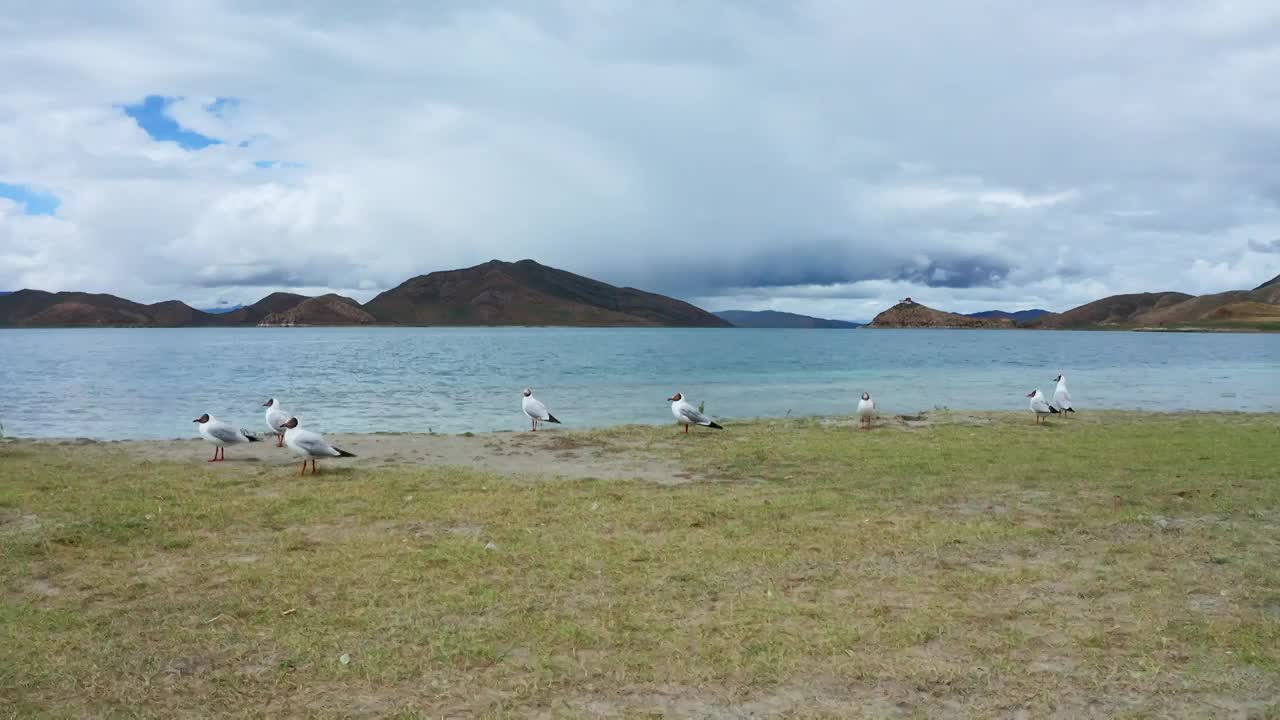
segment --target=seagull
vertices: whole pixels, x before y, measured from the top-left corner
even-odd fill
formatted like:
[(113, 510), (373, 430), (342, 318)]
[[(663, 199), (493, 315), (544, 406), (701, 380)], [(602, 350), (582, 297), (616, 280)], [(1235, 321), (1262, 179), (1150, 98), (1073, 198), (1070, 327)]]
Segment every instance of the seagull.
[(538, 422), (543, 421), (560, 424), (560, 421), (550, 414), (547, 408), (543, 403), (532, 396), (532, 390), (528, 388), (523, 389), (522, 407), (523, 411), (531, 420), (531, 431), (536, 431)]
[(217, 462), (225, 460), (225, 446), (230, 445), (260, 441), (258, 437), (217, 419), (207, 413), (192, 421), (198, 424), (198, 431), (202, 437), (215, 445), (215, 456), (207, 462)]
[(271, 398), (262, 406), (268, 409), (265, 411), (265, 418), (266, 424), (272, 433), (277, 436), (277, 447), (283, 447), (283, 439), (285, 431), (284, 424), (291, 417), (281, 407), (276, 398)]
[(869, 393), (864, 391), (858, 404), (857, 409), (857, 414), (859, 418), (860, 429), (870, 429), (875, 413), (875, 404)]
[(1030, 408), (1035, 414), (1035, 420), (1036, 424), (1042, 424), (1043, 418), (1051, 414), (1057, 414), (1060, 412), (1048, 403), (1039, 389), (1035, 389), (1030, 393), (1028, 393), (1026, 397), (1030, 398)]
[(1057, 384), (1053, 397), (1053, 405), (1062, 413), (1074, 413), (1070, 394), (1066, 385), (1065, 375), (1060, 374), (1054, 379)]
[(723, 427), (711, 420), (700, 412), (686, 400), (680, 392), (676, 392), (673, 396), (667, 399), (672, 403), (671, 410), (678, 422), (684, 424), (684, 431), (687, 435), (690, 424), (705, 426), (716, 429), (723, 429)]
[(285, 429), (284, 438), (285, 444), (297, 455), (303, 457), (304, 461), (300, 475), (305, 474), (308, 460), (312, 467), (312, 474), (319, 474), (316, 465), (316, 458), (323, 457), (356, 457), (353, 454), (332, 446), (318, 433), (306, 430), (300, 428), (296, 417), (292, 417), (282, 425)]

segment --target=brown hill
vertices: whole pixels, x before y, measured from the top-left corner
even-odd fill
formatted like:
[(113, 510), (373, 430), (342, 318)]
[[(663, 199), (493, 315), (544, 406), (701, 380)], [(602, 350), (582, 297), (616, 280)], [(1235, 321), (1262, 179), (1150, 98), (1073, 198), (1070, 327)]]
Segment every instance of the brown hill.
[(477, 266), (459, 270), (437, 272), (413, 278), (371, 300), (365, 307), (379, 322), (402, 325), (518, 325), (730, 327), (729, 323), (690, 304), (671, 298), (630, 288), (620, 288), (528, 260), (511, 263), (494, 260)]
[(293, 293), (275, 292), (252, 304), (218, 316), (221, 325), (258, 325), (268, 316), (293, 309), (309, 298), (306, 296)]
[(29, 327), (169, 327), (206, 325), (215, 324), (215, 317), (192, 308), (178, 301), (167, 301), (148, 306), (111, 295), (76, 292), (49, 293), (44, 291), (24, 289), (7, 296), (0, 296), (0, 326)]
[(1229, 304), (1217, 308), (1202, 319), (1212, 321), (1242, 321), (1280, 323), (1280, 305), (1276, 304), (1250, 301)]
[(1140, 326), (1152, 326), (1187, 323), (1203, 319), (1222, 307), (1252, 300), (1251, 292), (1244, 291), (1228, 291), (1228, 292), (1192, 297), (1172, 304), (1164, 305), (1139, 313), (1129, 321)]
[(1193, 329), (1200, 326), (1211, 330), (1217, 323), (1275, 323), (1280, 315), (1280, 276), (1263, 284), (1251, 291), (1231, 291), (1200, 296), (1193, 296), (1177, 292), (1148, 293), (1112, 296), (1057, 314), (1049, 314), (1032, 323), (1032, 327), (1059, 329), (1098, 327), (1115, 327), (1152, 328), (1167, 327)]
[(986, 328), (997, 329), (1018, 327), (1011, 318), (979, 318), (936, 310), (912, 301), (904, 301), (877, 315), (867, 327), (876, 328)]
[(151, 304), (147, 306), (148, 313), (153, 319), (155, 325), (161, 327), (175, 327), (208, 326), (221, 324), (217, 315), (203, 312), (179, 301), (173, 300)]
[(1280, 276), (1277, 277), (1253, 290), (1250, 294), (1253, 301), (1272, 304), (1280, 304)]
[(1096, 326), (1120, 326), (1133, 324), (1136, 317), (1144, 313), (1165, 308), (1193, 298), (1193, 296), (1177, 292), (1160, 292), (1119, 295), (1107, 297), (1078, 307), (1062, 313), (1049, 313), (1030, 323), (1029, 327), (1056, 329), (1074, 328)]
[(329, 326), (352, 325), (368, 325), (376, 323), (376, 319), (361, 307), (354, 299), (334, 294), (327, 295), (307, 299), (288, 310), (268, 315), (259, 324), (263, 326), (295, 326), (318, 325)]

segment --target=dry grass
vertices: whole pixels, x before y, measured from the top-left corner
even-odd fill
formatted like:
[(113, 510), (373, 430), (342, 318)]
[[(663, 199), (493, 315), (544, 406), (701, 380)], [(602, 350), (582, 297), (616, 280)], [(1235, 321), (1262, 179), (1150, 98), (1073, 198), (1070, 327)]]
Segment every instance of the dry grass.
[(1266, 415), (1146, 416), (1084, 413), (1039, 429), (1021, 415), (955, 415), (861, 434), (844, 419), (732, 424), (726, 432), (680, 435), (670, 428), (630, 428), (565, 436), (565, 442), (611, 446), (641, 466), (657, 455), (680, 460), (692, 476), (722, 480), (673, 486), (600, 480), (518, 482), (461, 468), (327, 469), (319, 478), (300, 480), (289, 471), (252, 465), (206, 473), (203, 463), (137, 462), (107, 446), (0, 445), (0, 641), (0, 712), (16, 716), (743, 717), (944, 716), (1275, 716), (1280, 713), (1280, 495), (1276, 466), (1280, 419)]

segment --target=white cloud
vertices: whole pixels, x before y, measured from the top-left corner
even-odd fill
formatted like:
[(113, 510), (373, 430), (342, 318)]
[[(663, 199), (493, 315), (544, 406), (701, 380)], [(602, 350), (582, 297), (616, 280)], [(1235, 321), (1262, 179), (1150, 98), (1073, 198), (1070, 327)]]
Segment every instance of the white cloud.
[[(1274, 147), (1280, 147), (1280, 8), (1261, 0), (1222, 6), (1180, 1), (1155, 9), (1093, 2), (969, 7), (811, 2), (782, 4), (704, 3), (679, 11), (632, 2), (480, 3), (461, 5), (194, 1), (168, 6), (137, 2), (29, 4), (0, 21), (0, 181), (47, 188), (63, 201), (54, 219), (26, 216), (0, 199), (0, 287), (106, 290), (143, 300), (244, 301), (288, 285), (366, 297), (413, 274), (501, 258), (529, 257), (614, 282), (679, 294), (719, 310), (733, 303), (855, 318), (905, 295), (959, 310), (1037, 306), (1061, 309), (1114, 292), (1171, 289), (1205, 292), (1255, 285), (1279, 256), (1237, 250), (1280, 223)], [(148, 95), (181, 96), (168, 110), (181, 126), (225, 141), (195, 152), (152, 139), (117, 107)], [(239, 100), (215, 115), (206, 108), (219, 97)]]

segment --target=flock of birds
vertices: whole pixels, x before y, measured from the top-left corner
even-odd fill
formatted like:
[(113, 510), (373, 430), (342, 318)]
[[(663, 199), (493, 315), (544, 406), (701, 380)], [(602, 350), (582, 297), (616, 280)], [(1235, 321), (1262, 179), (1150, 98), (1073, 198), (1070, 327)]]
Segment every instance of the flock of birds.
[[(304, 458), (300, 475), (305, 474), (309, 463), (313, 474), (318, 473), (317, 459), (323, 457), (355, 457), (355, 455), (329, 444), (321, 434), (300, 428), (298, 418), (290, 416), (273, 397), (264, 404), (266, 425), (277, 438), (277, 447), (288, 447), (294, 454)], [(199, 434), (215, 446), (214, 457), (208, 462), (219, 462), (225, 460), (225, 446), (261, 441), (258, 436), (205, 413), (193, 421), (198, 424)]]
[[(304, 461), (299, 475), (305, 474), (309, 463), (313, 474), (318, 473), (316, 459), (328, 457), (356, 457), (351, 453), (329, 444), (321, 434), (300, 428), (298, 419), (285, 411), (273, 397), (264, 404), (266, 425), (277, 438), (277, 447), (287, 447)], [(215, 446), (214, 457), (208, 462), (219, 462), (225, 459), (225, 446), (261, 441), (258, 436), (205, 413), (195, 420), (200, 435)], [(1056, 386), (1051, 404), (1038, 388), (1027, 394), (1036, 424), (1043, 424), (1044, 418), (1052, 414), (1074, 413), (1070, 394), (1067, 389), (1065, 375), (1060, 374), (1055, 378)], [(719, 429), (723, 428), (686, 400), (681, 392), (676, 392), (669, 399), (672, 414), (687, 434), (691, 425)], [(522, 390), (522, 412), (531, 419), (531, 431), (536, 431), (540, 422), (560, 423), (543, 402), (533, 397), (532, 388)], [(862, 392), (856, 411), (860, 429), (870, 429), (876, 414), (875, 403), (868, 392)]]

